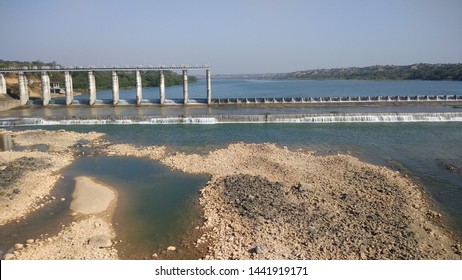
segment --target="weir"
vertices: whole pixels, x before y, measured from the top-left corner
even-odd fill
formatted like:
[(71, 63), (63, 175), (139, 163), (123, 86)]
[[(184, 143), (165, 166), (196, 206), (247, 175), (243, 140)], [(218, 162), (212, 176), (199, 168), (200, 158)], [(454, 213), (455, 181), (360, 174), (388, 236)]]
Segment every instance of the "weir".
[(155, 125), (170, 124), (206, 124), (229, 123), (340, 123), (363, 122), (388, 122), (392, 123), (397, 122), (462, 122), (462, 112), (443, 112), (441, 113), (340, 113), (302, 114), (266, 114), (244, 115), (228, 115), (224, 114), (196, 115), (148, 116), (126, 116), (122, 115), (118, 116), (81, 116), (77, 118), (74, 116), (66, 116), (39, 118), (21, 117), (0, 119), (0, 127), (23, 126), (46, 125), (91, 125), (122, 124), (126, 125), (133, 124)]

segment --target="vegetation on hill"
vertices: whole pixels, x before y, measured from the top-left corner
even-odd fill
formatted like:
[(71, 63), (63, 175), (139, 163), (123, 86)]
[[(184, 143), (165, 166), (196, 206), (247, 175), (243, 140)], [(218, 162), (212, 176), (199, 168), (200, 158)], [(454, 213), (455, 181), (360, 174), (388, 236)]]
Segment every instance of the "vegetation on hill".
[[(0, 68), (20, 68), (27, 67), (31, 69), (36, 66), (39, 69), (44, 66), (48, 66), (53, 68), (60, 65), (55, 62), (46, 63), (38, 60), (30, 62), (12, 61), (8, 61), (0, 60)], [(84, 71), (80, 72), (72, 72), (73, 84), (74, 90), (83, 92), (88, 90), (88, 73)], [(111, 71), (103, 72), (95, 72), (96, 85), (98, 90), (103, 90), (112, 88), (112, 76)], [(133, 88), (136, 84), (135, 72), (118, 72), (119, 87), (125, 89)], [(158, 71), (142, 71), (141, 74), (143, 87), (153, 87), (159, 85), (159, 75)], [(164, 71), (165, 82), (165, 86), (179, 85), (183, 84), (183, 79), (181, 75), (171, 71)], [(64, 72), (48, 72), (51, 82), (55, 82), (59, 83), (61, 87), (64, 87)], [(29, 80), (40, 80), (40, 72), (35, 73), (28, 73), (27, 75)], [(10, 93), (17, 94), (18, 89), (18, 85), (7, 85)], [(188, 76), (188, 82), (196, 82), (197, 78), (193, 76)], [(8, 74), (12, 76), (16, 74)]]
[(286, 78), (293, 79), (342, 79), (347, 80), (351, 79), (362, 80), (453, 80), (462, 81), (462, 64), (413, 64), (415, 65), (399, 66), (388, 65), (384, 66), (356, 67), (345, 68), (323, 69), (299, 71), (290, 73), (287, 74)]
[(462, 81), (462, 64), (416, 64), (405, 66), (395, 66), (391, 65), (381, 66), (359, 67), (342, 68), (324, 69), (306, 70), (288, 73), (243, 74), (214, 75), (214, 78), (229, 79), (297, 79), (320, 80), (447, 80)]

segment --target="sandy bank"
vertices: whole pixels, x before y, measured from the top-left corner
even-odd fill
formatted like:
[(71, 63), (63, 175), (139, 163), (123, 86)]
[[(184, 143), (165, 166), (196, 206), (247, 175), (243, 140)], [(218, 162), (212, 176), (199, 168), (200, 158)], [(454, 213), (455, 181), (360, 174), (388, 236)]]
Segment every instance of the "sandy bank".
[[(102, 133), (79, 133), (63, 131), (48, 131), (38, 130), (10, 131), (1, 129), (0, 134), (7, 134), (11, 135), (15, 147), (21, 146), (21, 151), (0, 151), (0, 226), (12, 220), (20, 219), (29, 213), (38, 210), (57, 198), (50, 196), (50, 192), (61, 176), (58, 171), (71, 164), (75, 156), (79, 155), (82, 146), (98, 146), (105, 142), (101, 141)], [(77, 180), (79, 184), (77, 197), (76, 210), (80, 214), (75, 216), (71, 225), (64, 227), (58, 235), (44, 239), (34, 236), (13, 248), (3, 257), (9, 259), (117, 259), (117, 252), (112, 246), (115, 234), (111, 221), (116, 202), (116, 194), (112, 191), (88, 178), (80, 177)], [(89, 198), (91, 205), (81, 201)], [(95, 200), (99, 201), (95, 209), (93, 204)], [(101, 195), (102, 199), (96, 199), (96, 195)]]
[(81, 176), (74, 178), (76, 183), (75, 188), (73, 195), (73, 200), (70, 206), (71, 210), (77, 213), (84, 214), (97, 214), (102, 212), (106, 210), (115, 198), (115, 194), (113, 190), (99, 183), (95, 182), (92, 178)]
[(116, 203), (116, 193), (109, 187), (101, 184), (88, 177), (80, 176), (75, 178), (75, 190), (73, 194), (73, 200), (71, 203), (71, 210), (80, 215), (74, 216), (74, 220), (70, 226), (64, 227), (62, 231), (56, 236), (28, 244), (25, 248), (11, 252), (8, 258), (21, 259), (54, 259), (58, 260), (67, 259), (79, 260), (92, 259), (118, 259), (117, 250), (112, 247), (115, 236), (115, 232), (111, 222)]
[(11, 220), (20, 218), (30, 212), (42, 207), (48, 202), (54, 199), (49, 196), (50, 191), (61, 176), (59, 170), (69, 165), (72, 161), (76, 152), (76, 145), (79, 141), (84, 140), (89, 143), (97, 143), (103, 135), (99, 133), (91, 133), (85, 134), (63, 131), (26, 130), (24, 131), (8, 131), (0, 128), (0, 134), (10, 134), (15, 147), (21, 146), (21, 151), (0, 151), (0, 176), (1, 180), (0, 187), (0, 225), (4, 224)]

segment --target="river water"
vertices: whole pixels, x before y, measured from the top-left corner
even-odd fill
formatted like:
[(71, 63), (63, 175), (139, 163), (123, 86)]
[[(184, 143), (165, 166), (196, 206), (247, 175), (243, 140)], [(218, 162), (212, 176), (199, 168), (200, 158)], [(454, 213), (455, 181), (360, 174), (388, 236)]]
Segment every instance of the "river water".
[[(165, 145), (171, 149), (192, 153), (205, 153), (238, 141), (253, 143), (271, 142), (294, 149), (302, 148), (314, 151), (321, 155), (340, 153), (349, 153), (374, 164), (384, 165), (407, 174), (424, 188), (435, 208), (443, 212), (446, 223), (462, 238), (462, 121), (407, 122), (397, 121), (384, 122), (272, 123), (256, 123), (212, 124), (208, 123), (159, 125), (147, 124), (107, 124), (103, 122), (84, 125), (78, 125), (79, 120), (104, 116), (133, 116), (207, 115), (290, 114), (315, 114), (319, 113), (366, 114), (406, 113), (411, 115), (421, 113), (462, 113), (462, 106), (457, 104), (447, 105), (435, 105), (381, 106), (342, 106), (250, 107), (200, 107), (196, 108), (186, 107), (163, 108), (155, 107), (108, 107), (94, 108), (84, 107), (30, 107), (0, 113), (0, 124), (3, 118), (5, 127), (9, 124), (6, 120), (24, 116), (44, 120), (61, 116), (76, 118), (74, 125), (65, 125), (59, 122), (42, 122), (37, 125), (9, 128), (14, 129), (46, 129), (53, 130), (64, 129), (79, 132), (97, 131), (105, 133), (108, 140), (118, 143), (129, 143), (137, 145)], [(170, 211), (180, 213), (192, 209), (198, 188), (206, 183), (207, 177), (185, 177), (181, 184), (173, 181), (180, 176), (176, 172), (171, 176), (161, 175), (170, 172), (164, 167), (139, 159), (95, 157), (78, 161), (64, 173), (70, 176), (87, 174), (117, 187), (126, 197), (118, 209), (125, 220), (118, 229), (118, 234), (129, 242), (121, 251), (126, 258), (140, 258), (147, 255), (171, 242), (176, 242), (188, 231), (184, 224), (190, 224), (194, 217), (176, 216), (180, 224), (170, 229), (165, 221), (176, 219), (163, 211), (167, 209), (160, 196), (171, 202)], [(398, 81), (271, 81), (249, 80), (220, 80), (212, 82), (213, 97), (285, 97), (384, 95), (462, 94), (462, 82)], [(190, 86), (190, 97), (201, 98), (205, 97), (205, 86), (202, 80)], [(166, 186), (173, 186), (173, 195), (164, 194), (151, 185), (155, 181), (164, 181)], [(182, 98), (182, 86), (167, 88), (167, 98)], [(153, 170), (131, 177), (120, 171), (124, 170)], [(120, 98), (134, 98), (134, 90), (123, 90)], [(144, 97), (151, 91), (153, 98), (158, 98), (157, 88), (144, 89)], [(97, 92), (98, 98), (110, 98), (110, 91)], [(154, 221), (160, 217), (161, 221), (155, 227), (145, 221)], [(133, 181), (140, 185), (136, 188), (129, 188)], [(143, 244), (149, 244), (149, 250), (143, 251)], [(116, 173), (111, 167), (119, 166)], [(130, 208), (136, 203), (138, 210)]]

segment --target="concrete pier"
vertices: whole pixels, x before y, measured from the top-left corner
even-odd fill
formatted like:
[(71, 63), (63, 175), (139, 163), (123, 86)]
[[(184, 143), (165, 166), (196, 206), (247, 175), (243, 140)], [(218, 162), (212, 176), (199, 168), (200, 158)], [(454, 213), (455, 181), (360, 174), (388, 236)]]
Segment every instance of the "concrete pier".
[(119, 87), (118, 76), (116, 71), (112, 71), (112, 89), (113, 105), (117, 105), (119, 101)]
[(206, 76), (207, 92), (207, 104), (211, 104), (211, 76), (210, 69), (206, 69)]
[(69, 71), (65, 71), (65, 89), (66, 101), (66, 105), (68, 105), (72, 104), (73, 100), (73, 86), (72, 77)]
[(27, 78), (24, 72), (19, 72), (18, 75), (19, 88), (20, 102), (21, 105), (26, 105), (29, 100), (28, 83)]
[[(40, 67), (35, 66), (31, 68), (26, 67), (0, 68), (0, 94), (7, 94), (7, 87), (4, 75), (9, 73), (18, 75), (20, 102), (23, 105), (27, 104), (48, 105), (53, 101), (53, 105), (61, 105), (82, 104), (81, 100), (74, 100), (72, 72), (87, 72), (88, 76), (88, 90), (89, 96), (87, 105), (97, 105), (101, 104), (126, 105), (133, 104), (140, 105), (144, 104), (149, 105), (153, 105), (157, 104), (164, 105), (185, 105), (214, 104), (211, 94), (211, 74), (209, 65), (194, 65), (168, 66), (164, 65), (152, 66), (144, 66), (140, 65), (121, 67), (116, 66), (110, 67), (97, 67), (93, 66), (81, 67), (44, 66)], [(189, 98), (189, 80), (188, 73), (199, 70), (205, 70), (206, 74), (207, 98), (202, 97), (193, 99)], [(143, 99), (142, 92), (142, 71), (156, 71), (159, 75), (159, 99)], [(178, 98), (168, 99), (166, 91), (165, 71), (182, 71), (183, 85), (183, 99)], [(118, 76), (119, 71), (128, 72), (135, 72), (136, 78), (136, 100), (130, 97), (125, 100), (120, 98), (120, 86)], [(96, 72), (112, 72), (112, 99), (104, 100), (96, 100)], [(43, 87), (41, 89), (42, 99), (29, 101), (29, 94), (26, 73), (34, 73), (34, 77), (40, 72)], [(65, 98), (61, 98), (51, 99), (51, 92), (50, 73), (61, 72), (64, 76)]]
[(137, 105), (140, 105), (142, 101), (142, 83), (141, 74), (139, 70), (136, 70), (136, 101)]
[(0, 73), (0, 94), (6, 94), (7, 92), (7, 88), (5, 79), (2, 73)]
[(187, 104), (188, 102), (188, 81), (187, 70), (183, 70), (182, 72), (183, 76), (183, 96), (184, 104)]
[(89, 105), (94, 105), (96, 100), (96, 84), (95, 77), (93, 71), (89, 71), (88, 73), (89, 87)]
[(49, 105), (50, 99), (51, 99), (50, 86), (50, 79), (47, 73), (48, 72), (43, 71), (41, 75), (41, 89), (43, 105), (45, 106)]
[(162, 106), (165, 102), (165, 79), (163, 70), (160, 70), (159, 73), (159, 87), (160, 99), (160, 103)]

